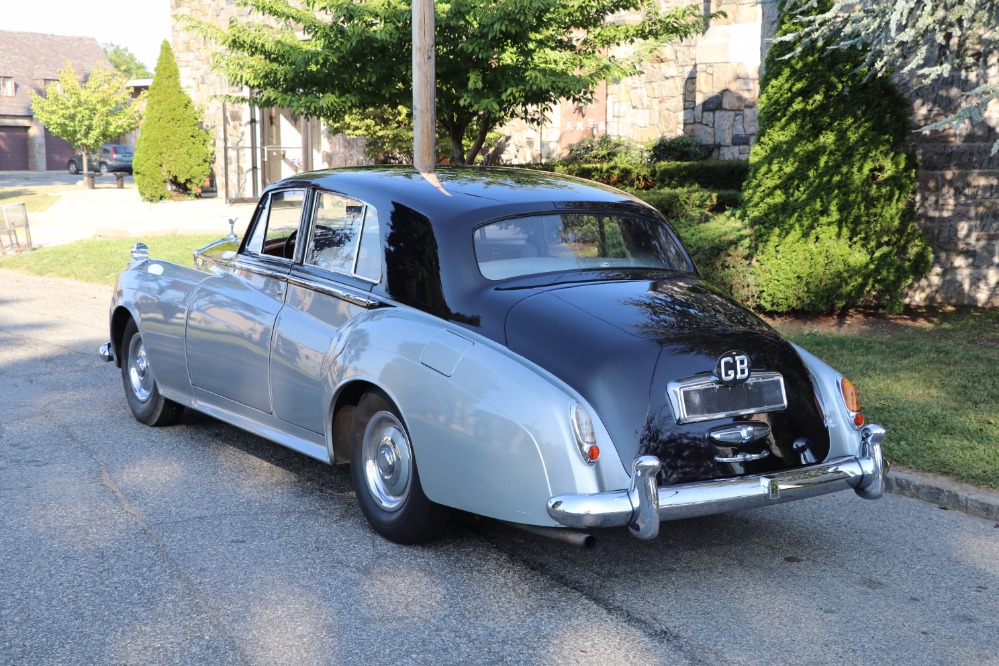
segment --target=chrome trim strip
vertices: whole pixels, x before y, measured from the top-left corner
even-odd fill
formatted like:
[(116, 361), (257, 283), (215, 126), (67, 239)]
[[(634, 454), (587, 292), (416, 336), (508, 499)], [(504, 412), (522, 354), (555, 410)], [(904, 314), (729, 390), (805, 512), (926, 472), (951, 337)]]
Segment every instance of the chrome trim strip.
[(787, 404), (786, 388), (781, 373), (770, 371), (754, 373), (744, 384), (778, 379), (780, 388), (783, 405), (732, 411), (714, 414), (700, 415), (692, 417), (687, 415), (682, 396), (682, 391), (714, 386), (719, 387), (723, 386), (713, 375), (707, 376), (699, 376), (670, 381), (667, 386), (667, 395), (677, 423), (681, 424), (760, 413), (785, 409)]
[(722, 463), (736, 463), (736, 464), (760, 460), (769, 456), (769, 451), (763, 451), (755, 454), (741, 453), (729, 457), (717, 456), (713, 460)]
[(309, 289), (331, 296), (368, 309), (381, 305), (380, 301), (374, 298), (364, 296), (336, 287), (317, 281), (310, 280), (294, 275), (288, 277), (288, 283), (292, 285)]
[(883, 493), (883, 482), (887, 469), (880, 449), (886, 431), (881, 426), (871, 425), (864, 429), (861, 456), (838, 458), (821, 464), (779, 472), (658, 487), (653, 495), (648, 489), (648, 481), (654, 480), (660, 462), (651, 456), (642, 456), (633, 463), (632, 483), (630, 489), (592, 494), (559, 495), (551, 498), (547, 506), (549, 516), (564, 526), (578, 529), (612, 527), (627, 525), (634, 536), (640, 539), (653, 539), (659, 532), (659, 521), (700, 516), (779, 503), (821, 495), (851, 488), (863, 499), (877, 499)]
[(235, 267), (255, 274), (274, 279), (283, 280), (287, 279), (288, 275), (287, 269), (282, 271), (266, 268), (259, 265), (241, 261), (235, 261)]

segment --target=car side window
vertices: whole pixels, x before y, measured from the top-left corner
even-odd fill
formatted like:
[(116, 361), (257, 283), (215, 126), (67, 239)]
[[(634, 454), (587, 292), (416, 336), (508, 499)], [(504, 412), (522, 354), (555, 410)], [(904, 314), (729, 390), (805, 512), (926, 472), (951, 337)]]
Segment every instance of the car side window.
[(245, 246), (247, 252), (289, 259), (294, 258), (298, 231), (305, 199), (305, 192), (301, 190), (286, 190), (271, 193), (260, 212), (252, 233)]
[(330, 192), (320, 192), (317, 196), (314, 212), (313, 232), (305, 258), (305, 263), (336, 272), (358, 275), (376, 281), (380, 278), (381, 267), (380, 238), (378, 234), (377, 214), (374, 208), (354, 199)]

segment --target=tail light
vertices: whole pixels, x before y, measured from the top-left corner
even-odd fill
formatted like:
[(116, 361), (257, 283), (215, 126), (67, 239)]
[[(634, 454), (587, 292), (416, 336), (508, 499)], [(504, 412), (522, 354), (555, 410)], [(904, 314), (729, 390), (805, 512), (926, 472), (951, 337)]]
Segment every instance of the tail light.
[(844, 403), (851, 418), (853, 425), (858, 428), (864, 425), (865, 419), (862, 413), (857, 390), (854, 384), (848, 379), (844, 377), (840, 382), (841, 393), (843, 397)]

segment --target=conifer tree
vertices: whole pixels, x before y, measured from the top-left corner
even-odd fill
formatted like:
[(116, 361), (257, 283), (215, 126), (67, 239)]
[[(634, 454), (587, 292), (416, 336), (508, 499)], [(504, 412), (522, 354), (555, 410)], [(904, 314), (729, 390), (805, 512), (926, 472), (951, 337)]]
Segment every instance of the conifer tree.
[(181, 196), (197, 195), (209, 175), (212, 150), (210, 133), (201, 127), (198, 114), (190, 97), (181, 87), (178, 68), (170, 44), (165, 40), (162, 45), (153, 80), (149, 90), (146, 112), (136, 147), (133, 169), (136, 184), (143, 199), (150, 201), (162, 200), (170, 196), (168, 187)]
[[(827, 50), (818, 42), (797, 50), (796, 42), (776, 41), (768, 54), (760, 102), (760, 133), (750, 157), (750, 172), (744, 188), (744, 214), (752, 230), (753, 306), (768, 311), (843, 312), (860, 304), (899, 305), (903, 288), (929, 270), (932, 253), (917, 224), (914, 204), (916, 157), (906, 142), (911, 128), (910, 107), (886, 76), (868, 76), (863, 66), (863, 53), (856, 49)], [(797, 15), (783, 14), (777, 33), (782, 36), (798, 30)]]

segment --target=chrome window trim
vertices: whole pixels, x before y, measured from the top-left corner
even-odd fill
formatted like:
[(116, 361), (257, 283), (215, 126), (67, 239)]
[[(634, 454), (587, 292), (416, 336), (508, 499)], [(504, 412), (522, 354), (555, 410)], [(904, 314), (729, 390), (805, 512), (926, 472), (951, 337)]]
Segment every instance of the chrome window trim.
[[(368, 211), (375, 207), (363, 200), (337, 191), (316, 188), (312, 193), (312, 197), (307, 218), (308, 232), (308, 239), (302, 250), (300, 262), (302, 266), (337, 274), (349, 276), (376, 285), (381, 283), (381, 276), (384, 270), (384, 257), (379, 262), (379, 279), (374, 279), (356, 272), (360, 256), (360, 246), (366, 223), (368, 219)], [(319, 199), (324, 194), (328, 194), (342, 197), (362, 204), (364, 208), (354, 250), (354, 259), (350, 272), (342, 271), (327, 267), (317, 265), (308, 261), (308, 249), (312, 244), (314, 238)]]
[(693, 423), (721, 418), (725, 418), (786, 409), (787, 403), (786, 389), (781, 373), (770, 371), (754, 372), (745, 384), (778, 379), (780, 388), (782, 405), (725, 412), (721, 413), (695, 416), (687, 415), (684, 402), (682, 398), (682, 392), (686, 390), (703, 388), (711, 386), (723, 386), (714, 375), (705, 375), (675, 380), (668, 383), (667, 388), (667, 393), (677, 424)]
[(377, 299), (362, 295), (315, 280), (307, 279), (297, 275), (288, 275), (287, 282), (291, 285), (313, 290), (348, 302), (369, 309), (381, 305), (381, 302)]
[(288, 272), (291, 266), (289, 260), (285, 259), (277, 259), (289, 264), (287, 269), (282, 270), (266, 267), (257, 263), (253, 258), (261, 255), (240, 255), (234, 263), (234, 267), (256, 274), (273, 279), (284, 280), (288, 280)]

